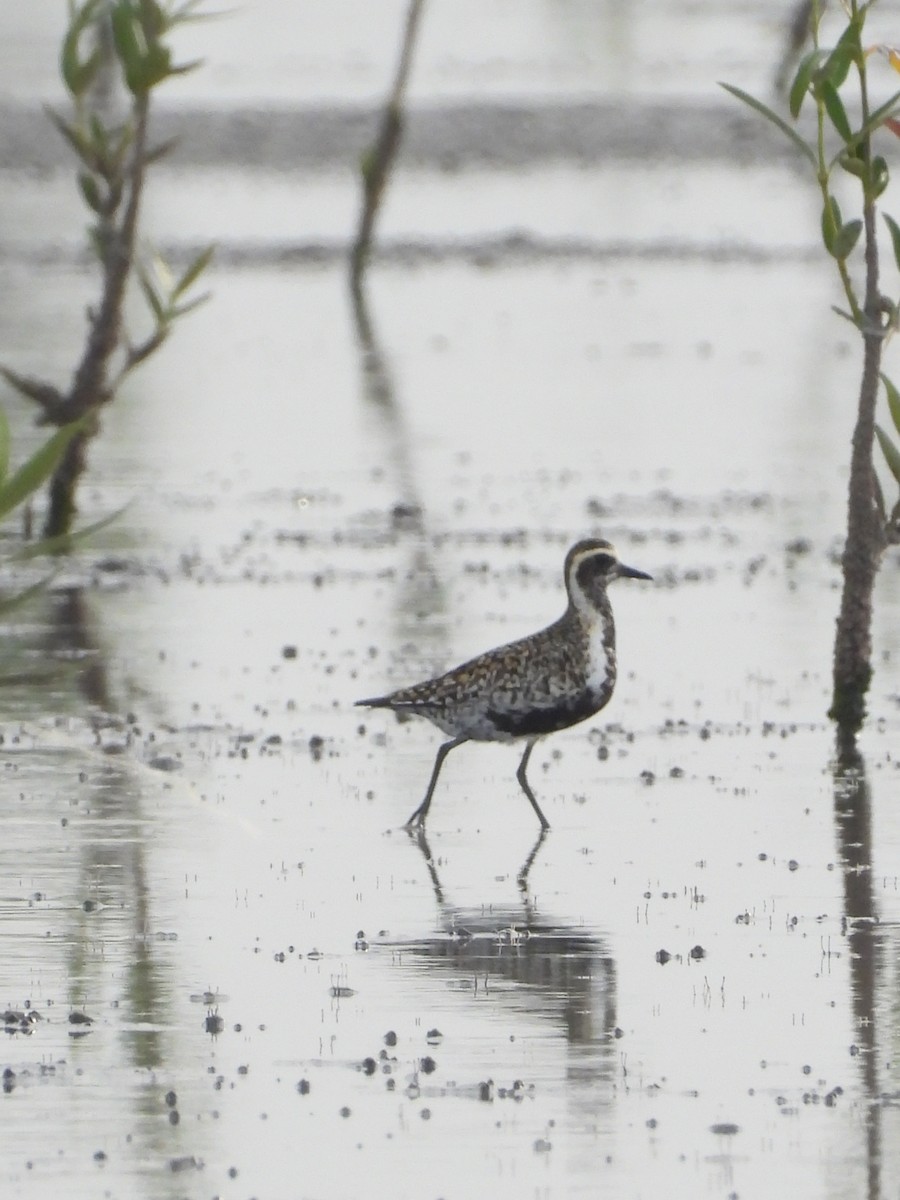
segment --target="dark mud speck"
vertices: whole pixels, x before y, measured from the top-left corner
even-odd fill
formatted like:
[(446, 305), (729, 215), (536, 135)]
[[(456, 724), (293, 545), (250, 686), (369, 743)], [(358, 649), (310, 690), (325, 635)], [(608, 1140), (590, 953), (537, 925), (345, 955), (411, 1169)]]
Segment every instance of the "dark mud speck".
[(203, 1166), (203, 1162), (192, 1155), (186, 1155), (169, 1160), (169, 1169), (174, 1173), (179, 1173), (190, 1170), (200, 1170)]
[(176, 757), (168, 755), (158, 755), (149, 760), (148, 765), (151, 769), (171, 773), (181, 770), (183, 766), (182, 762)]

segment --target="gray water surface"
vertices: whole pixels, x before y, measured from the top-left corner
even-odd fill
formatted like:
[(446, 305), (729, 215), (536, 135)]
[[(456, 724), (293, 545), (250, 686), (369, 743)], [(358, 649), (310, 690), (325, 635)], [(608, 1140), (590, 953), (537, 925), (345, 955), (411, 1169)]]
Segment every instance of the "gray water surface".
[[(879, 577), (871, 712), (857, 772), (836, 772), (826, 712), (858, 351), (831, 311), (836, 285), (818, 252), (816, 198), (788, 159), (752, 157), (721, 135), (700, 154), (676, 153), (697, 111), (720, 124), (719, 77), (765, 92), (782, 6), (515, 4), (428, 5), (412, 91), (421, 142), (388, 191), (362, 331), (348, 303), (343, 255), (357, 209), (356, 152), (312, 136), (322, 153), (287, 162), (290, 125), (321, 109), (335, 129), (354, 130), (389, 79), (401, 3), (294, 13), (261, 1), (189, 32), (183, 57), (204, 52), (209, 66), (173, 86), (166, 121), (188, 125), (180, 157), (150, 182), (147, 231), (178, 260), (214, 237), (213, 300), (184, 323), (106, 413), (81, 501), (85, 521), (132, 501), (118, 522), (3, 625), (0, 769), (0, 1005), (7, 1006), (0, 1178), (9, 1197), (757, 1197), (893, 1198), (897, 1191), (898, 684), (900, 593), (895, 552)], [(543, 839), (515, 781), (516, 749), (467, 745), (448, 758), (423, 840), (402, 830), (429, 777), (438, 731), (351, 705), (546, 624), (562, 611), (561, 562), (572, 540), (604, 534), (655, 583), (615, 586), (620, 672), (615, 699), (599, 717), (538, 745), (530, 777), (553, 829)], [(0, 209), (2, 362), (64, 380), (78, 348), (94, 287), (72, 181), (59, 151), (16, 140), (54, 89), (62, 4), (3, 13), (7, 124)], [(627, 110), (629, 96), (647, 113), (672, 110), (666, 154), (639, 159), (614, 138), (605, 158), (596, 115)], [(473, 112), (496, 134), (517, 104), (575, 133), (561, 149), (540, 119), (499, 161), (479, 147)], [(5, 393), (19, 455), (39, 437), (22, 402)], [(270, 148), (259, 140), (267, 106), (279, 114)], [(445, 160), (438, 131), (453, 131), (461, 158)], [(227, 133), (245, 118), (244, 150)]]

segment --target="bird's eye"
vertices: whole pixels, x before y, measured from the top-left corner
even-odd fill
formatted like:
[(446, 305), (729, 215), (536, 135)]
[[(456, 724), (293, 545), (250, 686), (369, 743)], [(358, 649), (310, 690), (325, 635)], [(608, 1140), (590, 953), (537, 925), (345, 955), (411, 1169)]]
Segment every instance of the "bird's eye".
[(576, 578), (583, 591), (590, 589), (595, 582), (611, 574), (617, 561), (614, 556), (603, 552), (597, 552), (583, 558), (576, 568)]
[(592, 556), (589, 562), (592, 572), (599, 574), (606, 574), (613, 568), (616, 562), (614, 557), (605, 553), (599, 553)]

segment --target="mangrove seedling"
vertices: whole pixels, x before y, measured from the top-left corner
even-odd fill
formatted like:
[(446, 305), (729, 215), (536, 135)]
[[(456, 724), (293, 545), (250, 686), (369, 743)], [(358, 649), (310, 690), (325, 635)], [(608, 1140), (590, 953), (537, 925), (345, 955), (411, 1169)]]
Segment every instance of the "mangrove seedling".
[[(62, 538), (70, 532), (76, 509), (76, 487), (87, 466), (87, 445), (100, 429), (100, 409), (112, 400), (124, 377), (163, 345), (175, 322), (207, 298), (189, 295), (212, 255), (212, 248), (203, 251), (180, 273), (173, 271), (155, 252), (142, 259), (137, 250), (141, 201), (147, 169), (171, 149), (171, 143), (149, 143), (150, 104), (157, 88), (168, 79), (194, 69), (199, 63), (175, 64), (169, 42), (173, 29), (195, 18), (200, 0), (81, 0), (70, 0), (69, 19), (60, 54), (60, 72), (73, 104), (71, 115), (47, 109), (49, 117), (77, 159), (79, 193), (91, 216), (90, 236), (100, 271), (99, 300), (89, 311), (85, 344), (67, 390), (1, 366), (4, 379), (41, 409), (39, 422), (60, 427), (78, 425), (51, 477), (44, 536)], [(123, 307), (129, 283), (135, 274), (146, 303), (152, 328), (140, 341), (132, 342), (123, 324)], [(114, 119), (105, 100), (110, 70), (125, 90), (125, 112)]]
[[(884, 384), (892, 424), (900, 434), (900, 395), (881, 370), (884, 346), (898, 324), (898, 299), (881, 292), (877, 210), (890, 181), (888, 164), (881, 150), (882, 139), (900, 134), (900, 91), (873, 108), (870, 98), (870, 63), (884, 63), (895, 71), (900, 70), (900, 54), (890, 46), (866, 45), (865, 22), (872, 4), (849, 0), (842, 5), (847, 21), (834, 46), (825, 47), (820, 42), (821, 0), (813, 0), (809, 9), (810, 51), (802, 58), (789, 89), (785, 116), (735, 86), (722, 84), (733, 95), (767, 119), (791, 141), (808, 168), (821, 197), (821, 234), (824, 250), (834, 263), (844, 302), (834, 310), (853, 325), (861, 340), (861, 373), (849, 473), (847, 530), (842, 556), (842, 592), (834, 645), (832, 699), (829, 714), (837, 726), (839, 751), (851, 753), (865, 717), (865, 700), (872, 676), (871, 623), (874, 584), (885, 548), (900, 541), (900, 498), (888, 509), (875, 469), (874, 445), (877, 438), (893, 480), (900, 486), (900, 452), (891, 434), (875, 422), (880, 381)], [(857, 183), (858, 212), (847, 218), (835, 195), (837, 180), (849, 177)], [(886, 213), (883, 218), (896, 265), (900, 269), (900, 225)], [(814, 136), (807, 140), (796, 126), (804, 107), (813, 106)]]

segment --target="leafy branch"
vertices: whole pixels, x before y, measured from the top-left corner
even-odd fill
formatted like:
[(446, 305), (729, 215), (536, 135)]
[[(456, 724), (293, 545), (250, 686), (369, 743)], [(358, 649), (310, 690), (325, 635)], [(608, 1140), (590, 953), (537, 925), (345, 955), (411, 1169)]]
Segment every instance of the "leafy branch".
[[(99, 301), (89, 311), (85, 345), (67, 389), (0, 365), (0, 372), (9, 384), (40, 408), (40, 422), (61, 427), (81, 422), (52, 474), (45, 535), (58, 536), (68, 533), (75, 513), (75, 488), (86, 467), (86, 447), (99, 428), (99, 409), (111, 400), (125, 377), (164, 344), (175, 322), (208, 297), (187, 297), (211, 260), (212, 248), (203, 251), (177, 277), (157, 253), (146, 264), (137, 257), (140, 208), (146, 171), (170, 150), (172, 143), (149, 144), (149, 118), (153, 91), (168, 79), (195, 69), (199, 62), (175, 63), (168, 39), (174, 28), (198, 18), (199, 0), (70, 0), (68, 26), (61, 48), (60, 71), (73, 103), (71, 116), (47, 108), (48, 117), (76, 156), (78, 191), (91, 216), (90, 237), (101, 274)], [(133, 343), (123, 326), (122, 309), (131, 274), (136, 273), (151, 322), (150, 333)], [(128, 109), (123, 121), (111, 120), (97, 96), (97, 84), (103, 69), (114, 66), (128, 97)]]
[[(900, 91), (873, 110), (869, 96), (869, 62), (873, 55), (884, 59), (894, 71), (900, 70), (900, 54), (890, 46), (865, 46), (864, 27), (870, 4), (845, 0), (846, 25), (834, 47), (820, 45), (821, 0), (812, 0), (809, 21), (812, 48), (800, 61), (787, 95), (787, 118), (734, 85), (721, 85), (777, 128), (792, 144), (810, 168), (821, 197), (821, 236), (826, 253), (833, 260), (847, 307), (834, 309), (856, 327), (862, 339), (863, 361), (850, 464), (847, 535), (842, 559), (843, 589), (834, 650), (833, 695), (830, 714), (837, 723), (842, 748), (851, 748), (865, 715), (865, 697), (871, 678), (871, 620), (874, 583), (883, 550), (890, 542), (900, 542), (900, 495), (888, 514), (874, 466), (873, 450), (876, 439), (893, 478), (900, 488), (900, 450), (891, 436), (874, 421), (880, 380), (884, 384), (891, 421), (900, 435), (900, 396), (881, 368), (884, 345), (900, 322), (900, 301), (881, 294), (877, 225), (878, 203), (890, 183), (889, 166), (876, 143), (884, 134), (900, 135)], [(860, 198), (858, 214), (846, 219), (834, 192), (838, 172), (857, 180)], [(794, 125), (807, 103), (815, 108), (815, 138), (808, 141)], [(896, 266), (900, 270), (900, 227), (890, 215), (884, 214)], [(856, 115), (851, 119), (845, 98), (852, 89)], [(862, 291), (853, 277), (861, 257)]]
[[(71, 442), (81, 431), (81, 422), (75, 422), (59, 429), (31, 454), (29, 458), (14, 470), (10, 472), (10, 431), (5, 412), (0, 408), (0, 522), (22, 505), (49, 479), (57, 468)], [(116, 519), (120, 513), (116, 512), (99, 521), (74, 533), (29, 543), (12, 553), (0, 558), (0, 567), (71, 549), (78, 542), (87, 538)], [(0, 596), (0, 613), (7, 613), (43, 590), (48, 582), (46, 578), (12, 594)]]

